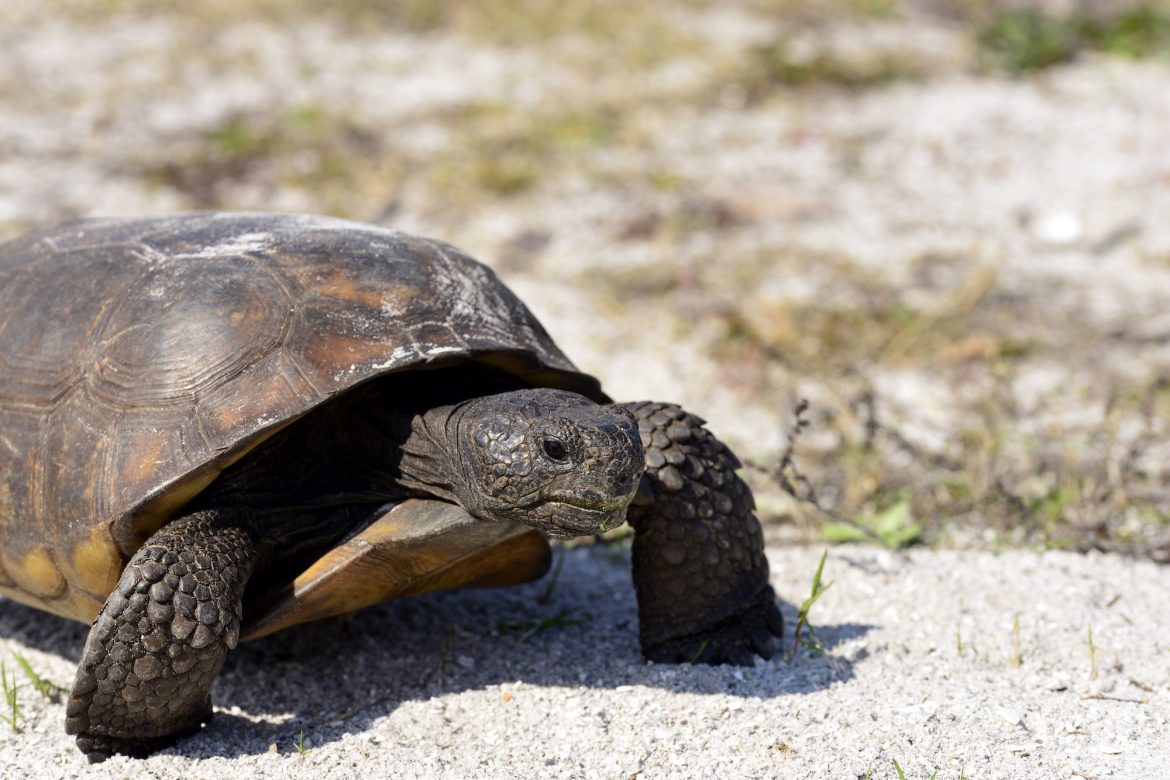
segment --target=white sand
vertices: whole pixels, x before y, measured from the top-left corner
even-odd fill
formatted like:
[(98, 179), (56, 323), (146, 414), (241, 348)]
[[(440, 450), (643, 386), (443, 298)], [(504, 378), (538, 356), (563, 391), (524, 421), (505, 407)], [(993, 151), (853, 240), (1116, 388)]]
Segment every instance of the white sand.
[[(0, 729), (0, 776), (57, 778), (436, 777), (664, 778), (671, 777), (853, 777), (896, 778), (893, 760), (912, 778), (1004, 778), (1170, 778), (1167, 726), (1170, 719), (1170, 569), (1113, 556), (1018, 552), (993, 554), (917, 551), (904, 556), (859, 546), (831, 549), (825, 575), (836, 582), (814, 609), (814, 621), (829, 657), (800, 653), (743, 669), (645, 664), (637, 651), (635, 605), (624, 552), (581, 549), (571, 551), (549, 602), (536, 600), (546, 582), (508, 590), (443, 594), (361, 612), (343, 632), (339, 624), (309, 627), (242, 647), (228, 663), (215, 690), (216, 716), (203, 733), (143, 762), (119, 757), (91, 769), (63, 731), (63, 704), (47, 704), (24, 682), (18, 696), (27, 716), (21, 734)], [(20, 652), (47, 678), (66, 684), (81, 646), (85, 628), (0, 600), (0, 653)], [(807, 592), (820, 549), (771, 549), (773, 576), (789, 625)], [(586, 622), (544, 630), (522, 640), (498, 624), (542, 620), (563, 612)], [(307, 753), (300, 756), (294, 745), (303, 730)], [(1092, 627), (1096, 679), (1087, 641)]]

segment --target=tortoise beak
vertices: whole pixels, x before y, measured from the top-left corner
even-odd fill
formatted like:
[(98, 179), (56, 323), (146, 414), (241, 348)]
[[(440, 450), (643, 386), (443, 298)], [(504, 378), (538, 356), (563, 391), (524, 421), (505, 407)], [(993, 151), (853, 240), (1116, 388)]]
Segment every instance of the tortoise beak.
[(569, 538), (600, 533), (618, 527), (625, 522), (626, 512), (635, 492), (613, 498), (606, 498), (593, 491), (582, 491), (573, 493), (555, 494), (542, 504), (538, 513), (539, 521), (535, 526), (549, 536), (556, 538)]

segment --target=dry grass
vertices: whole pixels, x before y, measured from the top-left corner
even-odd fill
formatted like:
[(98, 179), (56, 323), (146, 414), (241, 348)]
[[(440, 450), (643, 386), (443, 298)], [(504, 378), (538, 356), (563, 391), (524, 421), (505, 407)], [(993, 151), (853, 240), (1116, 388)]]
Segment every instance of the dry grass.
[(618, 50), (640, 49), (654, 56), (675, 33), (667, 20), (671, 6), (667, 3), (628, 4), (615, 0), (476, 0), (467, 3), (454, 0), (338, 0), (329, 4), (305, 0), (209, 0), (196, 4), (167, 0), (51, 0), (55, 6), (74, 16), (96, 21), (120, 15), (178, 17), (200, 34), (212, 33), (243, 23), (292, 25), (314, 20), (340, 25), (351, 35), (377, 34), (389, 31), (416, 33), (456, 33), (480, 42), (501, 46), (527, 45), (564, 37), (581, 37), (604, 41)]
[[(277, 116), (263, 113), (233, 115), (197, 137), (179, 144), (164, 160), (152, 156), (137, 162), (144, 176), (157, 185), (174, 189), (186, 196), (194, 209), (227, 209), (243, 207), (232, 196), (233, 189), (242, 184), (272, 192), (282, 189), (311, 192), (324, 211), (341, 216), (368, 215), (368, 203), (392, 203), (403, 176), (404, 160), (387, 147), (379, 133), (348, 118), (314, 105), (298, 105)], [(361, 202), (355, 202), (354, 193), (362, 194)]]
[[(789, 270), (782, 257), (740, 258), (732, 265), (665, 265), (611, 272), (600, 281), (623, 306), (637, 308), (663, 296), (672, 297), (676, 332), (687, 333), (699, 322), (708, 327), (705, 345), (733, 383), (754, 386), (753, 394), (766, 395), (774, 385), (777, 365), (812, 389), (804, 436), (780, 474), (773, 472), (782, 457), (759, 452), (752, 480), (766, 513), (794, 522), (805, 538), (867, 539), (897, 546), (910, 543), (1036, 545), (1059, 548), (1120, 550), (1170, 561), (1170, 493), (1158, 449), (1170, 434), (1170, 371), (1137, 380), (1122, 377), (1098, 355), (1116, 350), (1120, 333), (1104, 334), (1077, 322), (1075, 313), (1050, 305), (1042, 288), (1025, 300), (1001, 290), (996, 266), (978, 267), (922, 305), (922, 297), (842, 258), (794, 253)], [(1092, 391), (1081, 422), (1070, 426), (1043, 420), (1060, 420), (1066, 397), (1022, 404), (1017, 386), (1051, 363), (1063, 363), (1077, 380), (1068, 392)], [(946, 413), (928, 422), (885, 390), (891, 376), (919, 378), (926, 397), (945, 399)], [(795, 300), (777, 296), (767, 279), (812, 268), (821, 276), (818, 292)], [(784, 482), (797, 502), (775, 500), (775, 484)]]

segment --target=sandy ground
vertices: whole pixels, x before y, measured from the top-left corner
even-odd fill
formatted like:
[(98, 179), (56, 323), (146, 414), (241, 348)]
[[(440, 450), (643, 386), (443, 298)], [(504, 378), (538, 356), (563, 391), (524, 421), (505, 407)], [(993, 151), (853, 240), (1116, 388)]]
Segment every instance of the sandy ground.
[[(548, 582), (505, 590), (443, 594), (367, 610), (348, 623), (311, 627), (246, 645), (231, 658), (215, 690), (216, 716), (204, 732), (142, 762), (118, 757), (91, 769), (62, 732), (63, 705), (43, 701), (19, 674), (25, 717), (21, 733), (0, 730), (0, 774), (4, 777), (200, 778), (381, 776), (471, 778), (863, 777), (896, 778), (895, 760), (909, 778), (1043, 778), (1170, 778), (1166, 738), (1170, 717), (1170, 622), (1166, 608), (1170, 569), (1110, 556), (1011, 551), (1002, 554), (914, 551), (907, 555), (841, 546), (830, 551), (824, 575), (835, 582), (814, 609), (814, 623), (829, 654), (791, 653), (744, 669), (645, 664), (636, 650), (635, 609), (625, 553), (618, 548), (571, 549), (550, 598), (540, 601)], [(70, 680), (86, 629), (0, 601), (0, 653), (21, 652), (40, 673), (59, 684)], [(770, 549), (773, 577), (790, 627), (818, 562), (819, 548)], [(582, 622), (525, 634), (505, 626), (536, 623), (559, 614)], [(302, 732), (305, 754), (295, 749)]]

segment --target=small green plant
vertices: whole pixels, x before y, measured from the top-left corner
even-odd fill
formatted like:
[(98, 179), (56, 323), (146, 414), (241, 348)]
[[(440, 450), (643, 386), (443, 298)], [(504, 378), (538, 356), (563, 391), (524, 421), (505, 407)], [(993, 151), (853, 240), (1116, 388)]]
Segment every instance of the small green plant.
[(1032, 9), (1017, 9), (1006, 11), (994, 18), (980, 30), (977, 36), (985, 66), (1016, 73), (1038, 70), (1071, 61), (1084, 51), (1095, 51), (1116, 56), (1134, 58), (1170, 55), (1170, 11), (1161, 4), (1146, 2), (1112, 14), (1088, 14), (1079, 12), (1063, 15), (1048, 14)]
[(963, 640), (961, 630), (961, 625), (957, 625), (955, 635), (956, 648), (957, 654), (961, 657), (964, 655), (968, 646)]
[(701, 643), (696, 651), (689, 661), (690, 664), (694, 665), (701, 657), (705, 651), (708, 645), (708, 640), (704, 639)]
[[(817, 635), (813, 626), (809, 621), (809, 614), (813, 605), (832, 586), (833, 580), (826, 584), (822, 583), (822, 578), (824, 566), (827, 559), (827, 548), (823, 553), (813, 579), (809, 597), (805, 599), (799, 610), (797, 624), (794, 634), (793, 653), (799, 644), (818, 654), (825, 655), (827, 650)], [(809, 639), (802, 638), (802, 630), (807, 628)]]
[[(897, 774), (899, 780), (906, 780), (906, 776), (897, 761), (892, 759), (892, 762)], [(928, 780), (936, 780), (938, 773), (937, 767), (933, 772)], [(867, 772), (867, 780), (869, 776), (868, 771)]]
[(827, 523), (824, 527), (822, 533), (826, 541), (838, 543), (876, 540), (893, 550), (913, 544), (921, 538), (924, 527), (913, 518), (910, 495), (904, 492), (893, 504), (872, 515), (861, 516), (852, 522), (841, 521)]
[(1132, 58), (1138, 58), (1153, 55), (1165, 55), (1170, 53), (1170, 9), (1163, 3), (1155, 4), (1151, 3), (1136, 6), (1105, 21), (1098, 29), (1100, 48), (1107, 53)]
[(562, 610), (553, 616), (537, 621), (530, 620), (524, 621), (513, 621), (501, 620), (497, 621), (497, 629), (502, 633), (517, 633), (521, 642), (525, 641), (536, 634), (550, 628), (565, 627), (584, 623), (591, 619), (588, 615), (575, 616), (576, 610)]
[(1087, 646), (1090, 663), (1090, 679), (1094, 680), (1098, 679), (1097, 649), (1094, 641), (1092, 627), (1090, 624), (1087, 634)]
[(300, 731), (297, 739), (294, 743), (294, 747), (302, 759), (306, 756), (309, 751), (305, 741), (305, 735), (303, 729)]
[(8, 713), (0, 716), (0, 720), (8, 724), (14, 733), (20, 732), (20, 722), (23, 718), (23, 714), (20, 709), (17, 697), (18, 685), (16, 679), (15, 671), (9, 672), (4, 661), (0, 659), (0, 683)]
[(1034, 10), (1013, 10), (1000, 15), (983, 28), (977, 37), (986, 66), (1018, 73), (1045, 68), (1071, 60), (1080, 47), (1076, 26), (1068, 19), (1051, 18)]
[(18, 665), (31, 682), (34, 688), (45, 698), (55, 703), (59, 701), (62, 695), (67, 689), (51, 681), (42, 678), (32, 667), (25, 657), (14, 651), (13, 655)]

